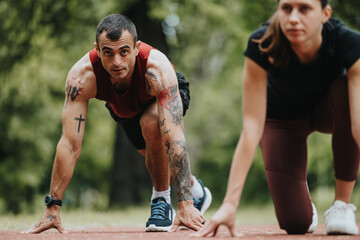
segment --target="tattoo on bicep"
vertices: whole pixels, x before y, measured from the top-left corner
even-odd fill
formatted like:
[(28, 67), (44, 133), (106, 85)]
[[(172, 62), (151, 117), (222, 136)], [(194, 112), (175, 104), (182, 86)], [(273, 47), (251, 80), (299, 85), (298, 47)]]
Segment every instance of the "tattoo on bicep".
[(159, 95), (158, 98), (160, 104), (162, 108), (167, 109), (170, 113), (172, 118), (172, 122), (176, 124), (176, 125), (180, 125), (182, 122), (182, 105), (178, 92), (178, 86), (176, 85), (172, 85), (167, 88), (162, 90)]
[(72, 77), (67, 81), (65, 90), (66, 92), (66, 100), (64, 108), (66, 108), (68, 104), (69, 100), (70, 98), (73, 102), (79, 94), (80, 96), (80, 90), (82, 90), (81, 85), (82, 84), (80, 80), (75, 77)]
[(146, 89), (149, 94), (153, 91), (155, 87), (154, 83), (159, 81), (158, 77), (152, 72), (148, 70), (147, 70), (145, 74), (146, 82), (145, 81), (146, 87)]
[(170, 163), (170, 167), (176, 188), (177, 188), (177, 195), (178, 201), (184, 201), (192, 199), (191, 188), (191, 181), (190, 177), (191, 175), (190, 170), (190, 166), (187, 149), (185, 143), (186, 142), (179, 141), (178, 142), (170, 143), (169, 142), (165, 143), (166, 151), (168, 155)]
[(86, 120), (84, 119), (86, 118), (82, 118), (82, 114), (80, 114), (80, 117), (75, 117), (74, 120), (79, 121), (78, 126), (78, 134), (80, 132), (81, 122)]

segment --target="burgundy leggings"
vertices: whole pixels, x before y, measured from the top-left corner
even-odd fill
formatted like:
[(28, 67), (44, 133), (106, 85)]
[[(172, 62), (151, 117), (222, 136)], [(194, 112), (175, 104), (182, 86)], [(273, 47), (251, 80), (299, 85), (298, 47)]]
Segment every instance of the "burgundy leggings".
[(290, 234), (301, 234), (306, 233), (312, 221), (312, 207), (306, 179), (307, 173), (307, 138), (312, 132), (316, 131), (332, 134), (332, 146), (334, 161), (335, 174), (336, 178), (347, 181), (351, 181), (356, 179), (359, 165), (359, 151), (351, 132), (351, 128), (348, 97), (347, 83), (346, 79), (339, 79), (333, 83), (327, 96), (319, 102), (311, 117), (302, 120), (290, 121), (267, 119), (263, 135), (260, 144), (265, 164), (265, 169), (270, 193), (274, 203), (276, 215), (281, 228), (285, 230)]

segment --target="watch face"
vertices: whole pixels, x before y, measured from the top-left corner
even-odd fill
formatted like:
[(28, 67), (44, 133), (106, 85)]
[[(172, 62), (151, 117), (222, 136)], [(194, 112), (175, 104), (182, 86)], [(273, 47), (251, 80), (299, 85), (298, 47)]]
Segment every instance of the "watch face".
[(53, 199), (51, 195), (48, 195), (46, 196), (44, 201), (46, 206), (47, 206), (51, 203), (52, 199)]

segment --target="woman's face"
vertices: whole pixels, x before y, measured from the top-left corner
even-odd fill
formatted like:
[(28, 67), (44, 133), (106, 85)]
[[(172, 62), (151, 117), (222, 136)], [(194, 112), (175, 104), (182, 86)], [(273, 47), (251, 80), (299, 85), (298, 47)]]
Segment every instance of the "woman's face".
[(284, 34), (287, 38), (291, 44), (305, 44), (314, 41), (321, 40), (321, 33), (323, 24), (330, 18), (331, 14), (331, 10), (330, 6), (326, 6), (323, 10), (320, 0), (279, 0), (279, 4), (277, 12), (279, 18), (280, 26)]

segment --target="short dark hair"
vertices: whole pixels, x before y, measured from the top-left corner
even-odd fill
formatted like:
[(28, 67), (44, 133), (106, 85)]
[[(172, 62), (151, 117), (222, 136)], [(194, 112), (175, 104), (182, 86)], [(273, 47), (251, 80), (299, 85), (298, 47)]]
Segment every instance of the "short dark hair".
[(120, 38), (123, 31), (128, 30), (133, 37), (134, 39), (134, 47), (138, 39), (136, 28), (134, 23), (127, 17), (121, 14), (112, 14), (103, 18), (99, 23), (97, 27), (96, 34), (96, 42), (99, 46), (99, 35), (101, 35), (103, 31), (106, 31), (107, 33), (106, 37), (113, 41), (115, 41), (119, 39)]

